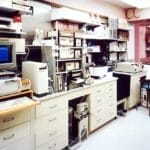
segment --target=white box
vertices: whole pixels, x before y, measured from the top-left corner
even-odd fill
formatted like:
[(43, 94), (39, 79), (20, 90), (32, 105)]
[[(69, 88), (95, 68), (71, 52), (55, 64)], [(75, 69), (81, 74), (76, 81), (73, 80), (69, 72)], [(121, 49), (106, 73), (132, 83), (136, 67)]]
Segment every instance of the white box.
[(22, 63), (22, 74), (23, 78), (28, 78), (31, 82), (31, 87), (35, 95), (41, 97), (39, 96), (43, 96), (47, 94), (48, 92), (48, 68), (46, 63), (35, 62), (31, 61), (26, 61)]

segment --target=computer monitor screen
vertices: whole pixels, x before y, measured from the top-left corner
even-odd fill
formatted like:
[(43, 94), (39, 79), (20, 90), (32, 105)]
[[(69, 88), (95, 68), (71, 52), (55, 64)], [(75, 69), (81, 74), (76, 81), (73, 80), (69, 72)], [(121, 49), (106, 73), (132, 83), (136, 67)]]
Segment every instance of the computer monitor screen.
[(15, 47), (14, 43), (0, 43), (0, 71), (3, 70), (10, 70), (15, 68), (16, 66), (16, 54)]
[(4, 45), (0, 45), (0, 63), (8, 63), (12, 62), (12, 49), (11, 51), (12, 47), (11, 45), (8, 46)]

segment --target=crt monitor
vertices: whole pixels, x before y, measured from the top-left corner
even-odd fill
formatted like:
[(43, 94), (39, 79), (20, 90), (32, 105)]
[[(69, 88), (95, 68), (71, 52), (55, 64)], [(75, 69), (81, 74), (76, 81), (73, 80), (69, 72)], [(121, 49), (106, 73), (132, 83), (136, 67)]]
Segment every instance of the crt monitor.
[(8, 42), (4, 43), (5, 42), (0, 42), (0, 71), (5, 70), (12, 70), (16, 68), (16, 57), (15, 44), (13, 43)]

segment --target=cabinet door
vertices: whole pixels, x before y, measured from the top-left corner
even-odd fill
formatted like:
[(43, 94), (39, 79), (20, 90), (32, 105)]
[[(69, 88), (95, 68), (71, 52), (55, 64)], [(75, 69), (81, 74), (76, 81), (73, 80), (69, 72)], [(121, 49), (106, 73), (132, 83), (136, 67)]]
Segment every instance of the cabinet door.
[(127, 102), (128, 108), (132, 108), (133, 107), (137, 104), (140, 103), (140, 75), (133, 75), (131, 76), (130, 87), (130, 97), (129, 97)]

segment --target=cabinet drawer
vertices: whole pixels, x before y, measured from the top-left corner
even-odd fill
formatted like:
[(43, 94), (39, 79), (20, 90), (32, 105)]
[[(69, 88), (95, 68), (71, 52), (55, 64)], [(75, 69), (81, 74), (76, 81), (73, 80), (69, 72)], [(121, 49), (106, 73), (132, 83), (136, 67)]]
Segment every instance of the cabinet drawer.
[(117, 90), (116, 92), (116, 84), (113, 82), (109, 82), (111, 83), (107, 83), (105, 86), (106, 90), (105, 91), (106, 94), (111, 94), (109, 95), (116, 94)]
[(22, 111), (15, 113), (4, 116), (1, 116), (0, 119), (0, 130), (2, 130), (13, 126), (19, 124), (30, 120), (31, 118), (31, 114), (30, 110), (24, 110), (26, 111)]
[(66, 100), (62, 98), (56, 98), (58, 99), (54, 99), (46, 101), (41, 102), (41, 104), (37, 106), (36, 107), (36, 116), (37, 118), (48, 114), (53, 113), (61, 109), (66, 107)]
[(92, 113), (94, 112), (98, 110), (96, 109), (99, 108), (105, 103), (106, 99), (105, 100), (105, 95), (100, 95), (102, 96), (95, 97), (91, 97), (90, 102), (90, 106), (89, 106), (91, 114)]
[(21, 124), (19, 125), (8, 129), (2, 130), (0, 133), (0, 147), (4, 146), (19, 140), (24, 137), (25, 137), (29, 136), (30, 132), (30, 126), (29, 122), (25, 122), (27, 123)]
[(29, 136), (24, 138), (23, 138), (18, 141), (17, 141), (6, 146), (0, 148), (0, 150), (31, 150), (30, 136), (29, 138)]
[(108, 112), (107, 111), (105, 118), (105, 122), (107, 122), (111, 120), (112, 119), (117, 116), (117, 110), (112, 110)]
[(92, 131), (103, 125), (105, 123), (105, 119), (104, 115), (101, 116), (92, 114), (90, 117), (90, 131)]
[(96, 97), (101, 95), (105, 93), (105, 84), (103, 85), (92, 88), (92, 93), (91, 94)]
[(50, 132), (50, 129), (57, 128), (61, 130), (62, 129), (68, 125), (66, 125), (67, 123), (67, 110), (64, 109), (58, 112), (54, 113), (53, 113), (49, 115), (47, 115), (43, 117), (38, 118), (36, 121), (36, 130), (37, 132), (43, 129), (49, 129)]
[(64, 131), (62, 128), (58, 130), (58, 128), (54, 128), (49, 130), (45, 129), (47, 130), (42, 130), (41, 132), (37, 132), (36, 135), (36, 146), (42, 145), (43, 144), (49, 141), (50, 141), (60, 135), (62, 131)]
[(36, 150), (60, 150), (67, 146), (68, 145), (67, 138), (65, 134), (62, 135), (52, 140), (51, 141), (41, 145), (36, 148)]

